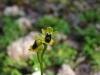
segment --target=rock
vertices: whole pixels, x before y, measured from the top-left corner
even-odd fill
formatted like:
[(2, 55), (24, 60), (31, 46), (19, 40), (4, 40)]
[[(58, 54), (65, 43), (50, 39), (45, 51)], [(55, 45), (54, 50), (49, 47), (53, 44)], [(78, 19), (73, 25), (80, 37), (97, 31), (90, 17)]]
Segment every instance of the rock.
[(28, 50), (30, 46), (31, 45), (32, 45), (35, 40), (35, 36), (39, 33), (37, 32), (31, 32), (25, 37), (23, 37), (17, 40), (7, 47), (7, 53), (10, 58), (14, 60), (19, 61), (23, 60), (26, 61), (30, 56), (31, 54), (32, 56), (33, 52), (31, 52)]
[(100, 24), (96, 24), (96, 27), (99, 31), (100, 29)]
[(30, 0), (23, 0), (25, 4), (30, 4)]
[[(37, 71), (31, 74), (32, 75), (41, 75), (41, 72), (39, 71)], [(45, 75), (44, 73), (43, 75)]]
[(82, 47), (79, 45), (80, 44), (72, 40), (68, 40), (67, 43), (68, 41), (68, 46), (75, 49), (79, 50), (79, 46)]
[(41, 71), (37, 71), (33, 73), (31, 74), (33, 75), (41, 75), (40, 72)]
[(20, 8), (19, 14), (17, 15), (22, 16), (26, 16), (26, 14), (23, 9)]
[(52, 46), (50, 45), (48, 45), (47, 50), (50, 51), (52, 50)]
[(94, 73), (94, 75), (100, 75), (100, 70), (98, 73)]
[(96, 47), (95, 50), (96, 51), (98, 51), (96, 52), (100, 51), (100, 45)]
[(69, 13), (67, 17), (67, 19), (68, 23), (72, 26), (78, 25), (81, 21), (79, 17), (76, 17), (78, 16), (72, 13)]
[(12, 16), (17, 16), (19, 12), (19, 10), (18, 6), (14, 5), (14, 6), (9, 7), (11, 6), (9, 6), (5, 8), (3, 13), (5, 13), (3, 14), (7, 16), (14, 15)]
[[(90, 9), (91, 8), (90, 4), (86, 1), (82, 0), (84, 1), (80, 2), (75, 0), (74, 2), (74, 6), (79, 10), (83, 10), (85, 8), (86, 9)], [(92, 1), (91, 0), (91, 2), (92, 2)], [(93, 4), (92, 5), (93, 7)]]
[(59, 32), (56, 36), (56, 39), (60, 41), (61, 40), (66, 40), (67, 39), (67, 35), (60, 33)]
[(69, 65), (63, 64), (62, 63), (62, 68), (59, 70), (57, 75), (77, 75), (75, 73)]
[(86, 63), (82, 63), (78, 65), (75, 69), (76, 75), (93, 75), (93, 70), (91, 66), (92, 65), (90, 65)]
[(29, 18), (32, 24), (35, 24), (37, 20), (40, 16), (40, 14), (38, 14), (35, 10), (34, 12), (32, 8), (28, 8), (26, 12), (27, 12), (27, 18)]
[(9, 16), (10, 15), (12, 10), (11, 7), (7, 7), (5, 8), (3, 13), (5, 14), (3, 15)]
[(12, 13), (14, 16), (18, 15), (19, 11), (19, 10), (18, 6), (14, 5), (13, 7), (12, 5)]
[(17, 20), (19, 26), (21, 27), (26, 31), (32, 28), (32, 24), (30, 20), (29, 19), (25, 17), (22, 17)]
[(82, 3), (81, 3), (78, 1), (74, 1), (74, 5), (80, 9), (81, 9), (85, 8), (83, 7)]
[(84, 56), (82, 57), (78, 57), (76, 61), (78, 64), (83, 62), (84, 60), (85, 62), (86, 57)]

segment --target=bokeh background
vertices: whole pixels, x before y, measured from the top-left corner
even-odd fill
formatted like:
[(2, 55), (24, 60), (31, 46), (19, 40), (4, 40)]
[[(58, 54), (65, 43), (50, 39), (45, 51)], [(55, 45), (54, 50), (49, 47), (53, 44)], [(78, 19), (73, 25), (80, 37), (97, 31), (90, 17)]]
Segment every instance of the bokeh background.
[(54, 37), (55, 41), (53, 45), (54, 46), (48, 46), (48, 48), (45, 54), (44, 59), (44, 71), (45, 75), (100, 75), (100, 0), (0, 0), (0, 75), (39, 75), (39, 70), (40, 70), (38, 61), (36, 55), (36, 53), (33, 53), (28, 50), (29, 48), (33, 43), (36, 38), (34, 37), (39, 33), (41, 33), (41, 29), (44, 28), (49, 27), (49, 26), (58, 31), (58, 34)]

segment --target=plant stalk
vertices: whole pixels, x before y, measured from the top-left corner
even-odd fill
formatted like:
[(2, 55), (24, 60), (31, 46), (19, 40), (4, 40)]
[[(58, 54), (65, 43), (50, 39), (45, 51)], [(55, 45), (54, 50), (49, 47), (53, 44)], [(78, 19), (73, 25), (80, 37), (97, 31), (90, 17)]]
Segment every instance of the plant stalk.
[(41, 75), (43, 75), (43, 57), (45, 52), (47, 48), (47, 45), (46, 44), (42, 44), (44, 45), (44, 48), (41, 55), (40, 67), (41, 69)]

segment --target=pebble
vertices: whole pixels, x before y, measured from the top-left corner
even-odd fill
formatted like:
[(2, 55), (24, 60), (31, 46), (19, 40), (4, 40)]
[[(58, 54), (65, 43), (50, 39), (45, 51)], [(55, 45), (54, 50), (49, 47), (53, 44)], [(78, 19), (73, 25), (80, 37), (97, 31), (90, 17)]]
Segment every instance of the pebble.
[(19, 9), (17, 5), (12, 5), (14, 6), (9, 7), (11, 6), (8, 6), (4, 9), (3, 14), (7, 16), (13, 15), (11, 16), (17, 16), (19, 13)]
[(26, 32), (30, 29), (32, 28), (32, 24), (30, 20), (31, 19), (29, 19), (25, 17), (20, 17), (17, 21), (19, 26), (23, 28)]

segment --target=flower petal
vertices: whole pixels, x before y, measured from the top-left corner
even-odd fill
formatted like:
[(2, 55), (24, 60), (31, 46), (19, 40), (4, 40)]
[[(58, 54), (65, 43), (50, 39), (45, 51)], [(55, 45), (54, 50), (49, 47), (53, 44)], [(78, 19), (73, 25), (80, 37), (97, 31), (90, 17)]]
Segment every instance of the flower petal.
[(40, 47), (38, 47), (34, 49), (32, 49), (32, 45), (31, 45), (29, 50), (33, 52), (38, 52), (39, 48)]
[(54, 40), (52, 38), (49, 44), (52, 45), (54, 42)]
[(44, 37), (42, 40), (42, 43), (44, 43), (48, 45), (49, 44), (50, 45), (51, 45), (55, 42), (54, 41), (52, 38), (51, 41), (48, 43), (44, 40), (46, 39)]

